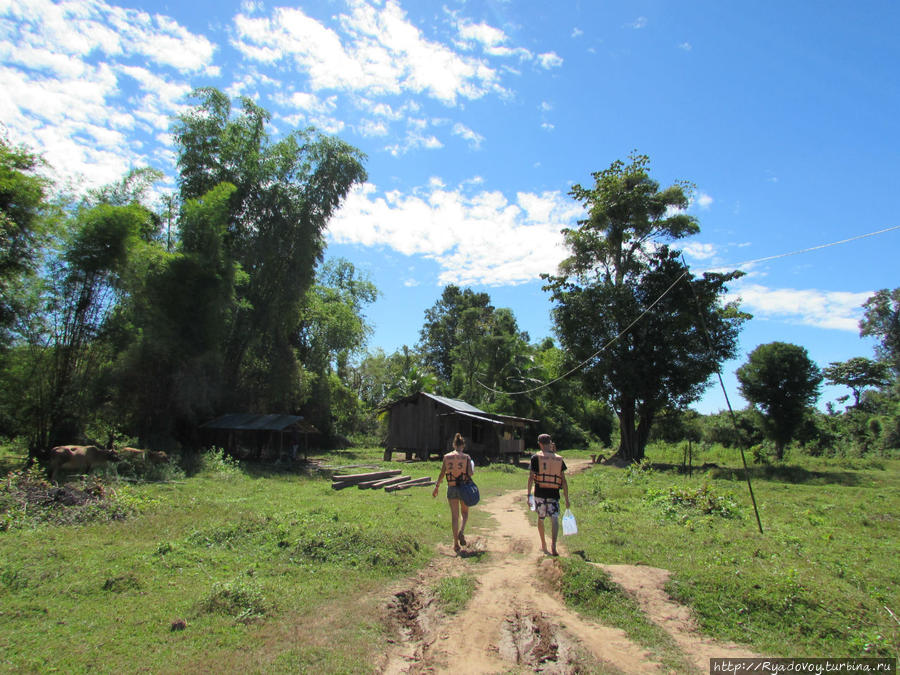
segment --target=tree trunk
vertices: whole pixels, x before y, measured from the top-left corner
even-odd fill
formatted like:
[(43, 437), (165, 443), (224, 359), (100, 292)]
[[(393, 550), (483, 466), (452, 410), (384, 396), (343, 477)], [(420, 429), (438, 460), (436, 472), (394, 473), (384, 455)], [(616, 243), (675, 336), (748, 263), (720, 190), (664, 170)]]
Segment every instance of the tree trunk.
[(626, 400), (617, 413), (620, 431), (620, 445), (614, 457), (630, 463), (639, 462), (644, 456), (644, 446), (640, 441), (640, 435), (635, 425), (636, 417), (634, 403)]
[(776, 459), (779, 461), (783, 460), (784, 455), (785, 441), (778, 439), (775, 440), (775, 445)]

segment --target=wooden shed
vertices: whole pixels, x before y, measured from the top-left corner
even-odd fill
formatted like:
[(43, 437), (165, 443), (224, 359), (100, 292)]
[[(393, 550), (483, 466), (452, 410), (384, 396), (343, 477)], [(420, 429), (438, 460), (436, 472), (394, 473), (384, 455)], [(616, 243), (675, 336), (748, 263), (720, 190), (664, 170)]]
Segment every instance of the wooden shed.
[(273, 414), (232, 413), (223, 415), (200, 426), (207, 443), (224, 448), (227, 454), (235, 457), (261, 459), (265, 457), (281, 458), (289, 455), (292, 445), (299, 445), (299, 450), (305, 456), (308, 450), (309, 433), (318, 433), (317, 429), (296, 415)]
[(399, 400), (385, 407), (389, 415), (389, 429), (385, 444), (384, 460), (389, 462), (394, 452), (404, 452), (407, 459), (414, 456), (425, 460), (434, 455), (440, 456), (451, 450), (452, 440), (458, 432), (466, 439), (466, 450), (472, 457), (490, 459), (509, 459), (515, 462), (525, 451), (524, 432), (527, 424), (538, 422), (532, 419), (485, 412), (461, 400), (447, 398), (423, 392)]

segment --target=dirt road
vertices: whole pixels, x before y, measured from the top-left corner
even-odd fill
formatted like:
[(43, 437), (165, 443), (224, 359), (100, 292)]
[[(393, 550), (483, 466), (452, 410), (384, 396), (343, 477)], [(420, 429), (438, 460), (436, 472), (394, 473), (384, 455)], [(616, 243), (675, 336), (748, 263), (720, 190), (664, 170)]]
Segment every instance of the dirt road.
[[(662, 673), (667, 671), (643, 648), (629, 639), (622, 630), (592, 622), (566, 608), (556, 589), (560, 568), (557, 561), (541, 552), (537, 531), (527, 518), (523, 491), (516, 491), (482, 502), (478, 507), (493, 516), (488, 530), (468, 533), (468, 554), (484, 558), (472, 565), (457, 557), (449, 545), (425, 570), (405, 583), (388, 601), (390, 617), (403, 637), (389, 648), (381, 673), (442, 673), (465, 674), (523, 672), (565, 673), (582, 672), (636, 673)], [(757, 656), (733, 645), (719, 644), (699, 634), (688, 610), (671, 601), (663, 590), (669, 572), (644, 566), (600, 565), (635, 599), (648, 617), (669, 632), (686, 659), (699, 672), (708, 672), (708, 659), (713, 656)], [(466, 573), (477, 577), (477, 587), (466, 609), (455, 615), (443, 615), (430, 593), (439, 578)], [(572, 474), (589, 466), (589, 460), (566, 460)], [(565, 538), (560, 536), (560, 553), (566, 555)]]

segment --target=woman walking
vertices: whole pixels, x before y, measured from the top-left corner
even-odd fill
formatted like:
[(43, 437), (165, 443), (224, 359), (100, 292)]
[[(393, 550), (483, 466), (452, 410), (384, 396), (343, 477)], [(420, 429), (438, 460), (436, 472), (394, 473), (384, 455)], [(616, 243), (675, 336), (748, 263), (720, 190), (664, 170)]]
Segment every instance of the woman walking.
[[(444, 455), (442, 467), (433, 492), (433, 498), (438, 495), (441, 480), (446, 477), (448, 486), (447, 491), (447, 497), (451, 513), (451, 522), (454, 546), (454, 551), (459, 552), (462, 546), (466, 545), (464, 531), (468, 516), (468, 506), (462, 501), (458, 485), (472, 476), (474, 469), (474, 463), (469, 455), (464, 452), (465, 446), (465, 440), (458, 432), (453, 439), (453, 451)], [(460, 524), (460, 513), (463, 518)]]

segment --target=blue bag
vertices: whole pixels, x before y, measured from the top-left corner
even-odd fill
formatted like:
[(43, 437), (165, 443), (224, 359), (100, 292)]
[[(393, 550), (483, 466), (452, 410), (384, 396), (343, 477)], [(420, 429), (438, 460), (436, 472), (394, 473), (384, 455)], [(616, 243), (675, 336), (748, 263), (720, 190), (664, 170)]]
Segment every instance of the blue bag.
[(467, 506), (474, 506), (479, 502), (480, 498), (479, 490), (475, 482), (470, 479), (469, 480), (462, 482), (457, 486), (462, 500)]

